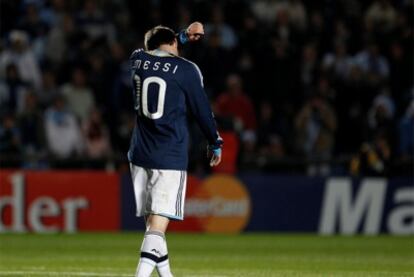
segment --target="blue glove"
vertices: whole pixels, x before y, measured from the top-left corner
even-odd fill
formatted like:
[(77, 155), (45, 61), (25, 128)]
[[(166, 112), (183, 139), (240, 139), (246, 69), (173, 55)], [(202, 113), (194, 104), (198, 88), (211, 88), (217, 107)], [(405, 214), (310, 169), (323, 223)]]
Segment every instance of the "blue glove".
[(210, 158), (210, 165), (211, 167), (216, 166), (221, 162), (221, 154), (222, 150), (223, 140), (219, 137), (215, 143), (213, 144), (208, 145), (207, 149), (208, 149), (207, 153), (207, 157)]
[(213, 153), (214, 155), (219, 156), (221, 155), (222, 150), (222, 146), (224, 142), (221, 138), (218, 138), (216, 142), (213, 144), (208, 145), (208, 151)]
[(179, 32), (178, 37), (179, 40), (181, 44), (186, 44), (189, 40), (189, 38), (186, 31), (187, 30), (183, 30)]

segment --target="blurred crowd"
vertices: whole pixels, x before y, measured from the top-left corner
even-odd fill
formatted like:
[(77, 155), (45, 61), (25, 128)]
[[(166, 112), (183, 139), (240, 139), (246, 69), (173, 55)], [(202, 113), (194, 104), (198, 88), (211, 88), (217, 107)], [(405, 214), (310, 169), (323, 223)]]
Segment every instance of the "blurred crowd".
[[(181, 47), (182, 55), (197, 63), (203, 72), (206, 91), (211, 101), (225, 143), (224, 162), (220, 170), (226, 172), (249, 171), (274, 171), (289, 172), (295, 169), (313, 175), (327, 175), (335, 173), (350, 173), (360, 175), (412, 174), (413, 147), (414, 141), (413, 28), (414, 0), (374, 0), (368, 1), (346, 0), (319, 0), (313, 1), (291, 0), (225, 0), (221, 1), (119, 0), (0, 0), (0, 158), (2, 166), (34, 168), (70, 166), (103, 167), (125, 161), (135, 117), (133, 110), (128, 57), (134, 49), (143, 47), (143, 34), (152, 27), (161, 23), (179, 31), (195, 20), (204, 22), (206, 34), (203, 41)], [(195, 124), (190, 121), (191, 131), (190, 170), (205, 173), (203, 138)]]

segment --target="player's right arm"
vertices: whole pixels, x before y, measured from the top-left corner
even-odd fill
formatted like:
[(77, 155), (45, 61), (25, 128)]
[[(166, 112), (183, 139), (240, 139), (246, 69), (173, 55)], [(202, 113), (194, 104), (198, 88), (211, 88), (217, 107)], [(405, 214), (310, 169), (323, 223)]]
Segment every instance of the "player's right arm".
[(219, 164), (221, 160), (221, 150), (223, 141), (219, 135), (214, 117), (207, 97), (203, 85), (203, 78), (199, 69), (196, 64), (189, 64), (190, 67), (186, 75), (185, 86), (185, 90), (187, 103), (198, 124), (203, 132), (208, 141), (209, 145), (208, 148), (209, 156), (211, 156), (210, 165), (214, 166)]

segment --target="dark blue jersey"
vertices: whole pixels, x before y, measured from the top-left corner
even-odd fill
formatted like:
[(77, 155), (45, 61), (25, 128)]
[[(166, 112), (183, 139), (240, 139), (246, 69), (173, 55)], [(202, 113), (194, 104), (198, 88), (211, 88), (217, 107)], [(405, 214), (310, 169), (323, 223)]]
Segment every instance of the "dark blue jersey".
[(188, 163), (188, 138), (187, 115), (189, 111), (193, 114), (209, 143), (213, 144), (217, 142), (218, 134), (209, 102), (204, 91), (202, 75), (198, 67), (193, 63), (187, 60), (159, 50), (149, 51), (137, 50), (131, 55), (130, 62), (131, 62), (134, 105), (137, 117), (128, 154), (129, 161), (135, 165), (147, 168), (160, 169), (186, 170)]

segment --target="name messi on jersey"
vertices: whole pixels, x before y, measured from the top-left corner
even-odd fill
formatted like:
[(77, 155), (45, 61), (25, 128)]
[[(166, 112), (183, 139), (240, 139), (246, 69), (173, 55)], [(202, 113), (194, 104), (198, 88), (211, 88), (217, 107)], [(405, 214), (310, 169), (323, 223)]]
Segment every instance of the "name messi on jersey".
[(157, 71), (162, 70), (162, 71), (167, 73), (170, 72), (173, 74), (175, 74), (178, 68), (178, 64), (173, 67), (172, 68), (172, 64), (167, 62), (168, 63), (156, 62), (152, 63), (151, 61), (145, 60), (143, 61), (139, 59), (135, 60), (135, 61), (132, 69), (137, 69), (150, 70)]

